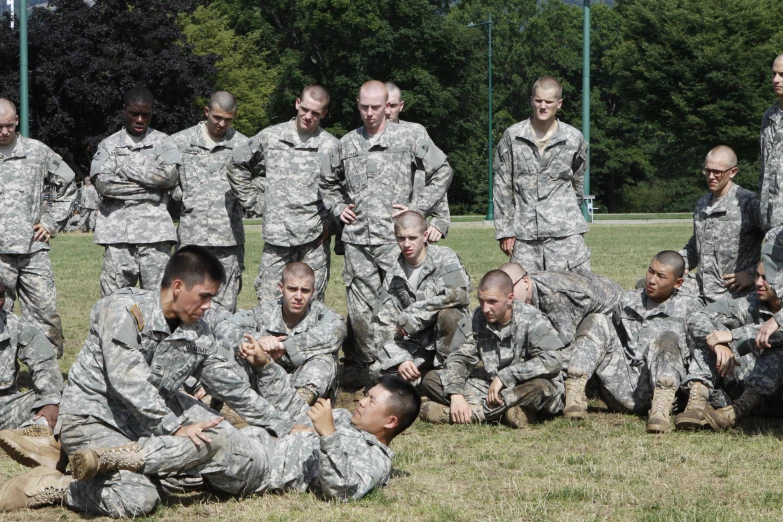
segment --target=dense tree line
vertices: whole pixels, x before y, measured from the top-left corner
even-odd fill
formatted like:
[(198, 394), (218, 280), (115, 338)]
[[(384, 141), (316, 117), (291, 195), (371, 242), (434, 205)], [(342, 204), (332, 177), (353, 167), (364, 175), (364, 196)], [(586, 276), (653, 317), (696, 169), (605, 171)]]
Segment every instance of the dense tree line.
[[(154, 126), (169, 133), (192, 123), (210, 89), (229, 89), (240, 98), (239, 129), (248, 134), (293, 116), (293, 101), (304, 84), (321, 83), (331, 91), (333, 103), (324, 125), (338, 137), (360, 124), (354, 101), (359, 84), (371, 78), (392, 80), (402, 87), (406, 108), (403, 118), (426, 125), (437, 144), (448, 153), (456, 175), (449, 195), (455, 212), (486, 212), (487, 47), (485, 30), (465, 27), (493, 16), (494, 137), (497, 142), (505, 128), (529, 115), (529, 88), (540, 75), (553, 75), (564, 82), (563, 121), (581, 127), (582, 2), (551, 0), (97, 0), (92, 8), (80, 0), (54, 0), (50, 9), (32, 9), (30, 24), (31, 133), (50, 144), (77, 168), (85, 172), (96, 143), (119, 127), (120, 94), (133, 84), (146, 83), (161, 100)], [(616, 0), (613, 6), (592, 2), (591, 131), (592, 190), (602, 207), (614, 211), (688, 211), (705, 188), (698, 170), (708, 149), (721, 142), (733, 146), (740, 158), (740, 184), (755, 188), (758, 156), (758, 128), (763, 111), (773, 100), (768, 74), (774, 55), (783, 52), (783, 3), (773, 0)], [(18, 100), (18, 43), (16, 33), (5, 22), (0, 29), (0, 61), (6, 73), (0, 78), (0, 94)]]

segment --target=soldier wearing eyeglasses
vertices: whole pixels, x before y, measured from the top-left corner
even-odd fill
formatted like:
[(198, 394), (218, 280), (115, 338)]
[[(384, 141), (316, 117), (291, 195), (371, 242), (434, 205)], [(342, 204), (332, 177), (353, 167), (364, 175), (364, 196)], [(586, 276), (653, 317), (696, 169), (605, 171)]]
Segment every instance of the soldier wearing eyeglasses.
[(720, 144), (707, 154), (702, 172), (705, 178), (709, 192), (698, 201), (693, 214), (693, 234), (680, 253), (686, 261), (687, 270), (699, 269), (694, 273), (690, 273), (680, 291), (697, 295), (707, 304), (728, 297), (736, 297), (746, 294), (754, 283), (763, 235), (760, 223), (758, 196), (732, 182), (738, 172), (736, 155), (730, 147)]

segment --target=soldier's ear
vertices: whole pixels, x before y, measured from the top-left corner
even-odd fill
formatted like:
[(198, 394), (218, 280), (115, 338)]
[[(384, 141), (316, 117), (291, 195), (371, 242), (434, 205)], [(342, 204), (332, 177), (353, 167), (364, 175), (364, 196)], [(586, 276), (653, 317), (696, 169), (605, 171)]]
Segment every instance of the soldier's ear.
[(685, 280), (681, 277), (677, 279), (674, 285), (674, 289), (679, 289), (682, 285), (684, 281)]
[(396, 430), (399, 425), (399, 420), (397, 416), (395, 415), (390, 415), (386, 417), (386, 422), (384, 425), (384, 429), (391, 431)]

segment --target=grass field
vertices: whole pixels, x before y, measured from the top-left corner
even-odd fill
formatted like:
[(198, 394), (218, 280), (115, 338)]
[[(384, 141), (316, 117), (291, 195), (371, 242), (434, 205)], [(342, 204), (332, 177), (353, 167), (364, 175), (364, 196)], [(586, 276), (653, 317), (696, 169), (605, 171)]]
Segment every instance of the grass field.
[[(558, 418), (521, 431), (499, 426), (435, 426), (418, 423), (391, 444), (396, 454), (392, 484), (353, 504), (326, 503), (311, 495), (274, 495), (240, 501), (206, 495), (172, 496), (147, 520), (184, 520), (355, 521), (388, 520), (457, 522), (479, 520), (595, 520), (686, 521), (783, 520), (783, 463), (782, 422), (754, 418), (730, 433), (672, 433), (653, 437), (645, 433), (643, 420), (633, 416), (607, 413), (601, 401), (592, 401), (590, 418), (579, 426)], [(58, 286), (60, 309), (67, 339), (61, 366), (65, 373), (75, 357), (86, 334), (89, 309), (97, 299), (102, 250), (86, 235), (63, 235), (55, 240), (52, 254)], [(613, 278), (628, 289), (642, 276), (652, 255), (663, 248), (680, 249), (692, 231), (689, 224), (662, 225), (596, 226), (586, 237), (593, 251), (592, 266), (596, 272)], [(484, 272), (505, 261), (489, 228), (454, 228), (445, 244), (455, 249), (461, 256), (475, 284)], [(253, 306), (252, 282), (256, 274), (261, 244), (257, 230), (248, 234), (246, 287), (241, 296), (241, 307)], [(79, 515), (57, 507), (0, 515), (0, 520), (80, 520)], [(335, 257), (327, 302), (345, 315), (344, 288), (341, 283), (342, 257)], [(0, 459), (0, 479), (24, 471), (4, 455)], [(349, 396), (341, 401), (350, 405)]]

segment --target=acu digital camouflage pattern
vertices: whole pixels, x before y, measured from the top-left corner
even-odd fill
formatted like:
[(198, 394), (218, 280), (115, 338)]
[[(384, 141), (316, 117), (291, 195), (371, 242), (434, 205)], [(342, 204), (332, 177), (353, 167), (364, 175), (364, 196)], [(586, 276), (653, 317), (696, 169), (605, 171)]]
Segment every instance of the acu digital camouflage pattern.
[(238, 146), (246, 144), (248, 138), (231, 127), (222, 140), (210, 148), (204, 136), (205, 123), (202, 122), (192, 127), (172, 135), (171, 139), (179, 149), (182, 156), (182, 166), (180, 170), (179, 183), (172, 195), (174, 199), (182, 201), (182, 212), (177, 230), (178, 243), (184, 245), (192, 244), (208, 247), (225, 247), (243, 245), (245, 241), (241, 205), (231, 189), (227, 176), (234, 152)]
[(90, 210), (98, 210), (100, 201), (98, 194), (94, 186), (92, 185), (84, 185), (81, 190), (81, 202), (83, 209)]
[(320, 397), (328, 397), (333, 395), (337, 388), (337, 354), (346, 336), (347, 330), (343, 318), (330, 308), (318, 301), (311, 301), (309, 310), (304, 318), (292, 328), (288, 327), (283, 319), (282, 302), (278, 300), (262, 302), (253, 309), (240, 311), (228, 319), (218, 322), (214, 330), (222, 355), (228, 360), (234, 362), (241, 375), (247, 375), (254, 389), (263, 392), (258, 386), (251, 367), (243, 360), (238, 357), (236, 351), (240, 343), (244, 341), (243, 334), (250, 334), (257, 338), (269, 336), (287, 336), (283, 343), (287, 352), (276, 362), (292, 375), (293, 386), (297, 388), (306, 388)]
[[(564, 390), (561, 372), (561, 352), (564, 346), (557, 331), (545, 315), (531, 306), (514, 300), (512, 320), (504, 326), (489, 323), (479, 308), (460, 323), (453, 340), (451, 352), (445, 362), (445, 368), (438, 372), (445, 396), (463, 395), (469, 404), (482, 404), (486, 421), (494, 420), (510, 407), (517, 405), (551, 413), (562, 411)], [(533, 380), (549, 380), (548, 386), (542, 386), (533, 403), (515, 401), (515, 388)], [(500, 394), (504, 399), (504, 404), (498, 407), (490, 407), (486, 401), (490, 383), (497, 375), (503, 383), (504, 387)]]
[(172, 219), (167, 210), (169, 192), (177, 185), (182, 157), (177, 147), (168, 135), (149, 128), (142, 141), (133, 144), (126, 130), (122, 129), (101, 142), (91, 164), (91, 180), (97, 191), (102, 197), (99, 208), (100, 212), (96, 226), (94, 242), (101, 245), (118, 244), (146, 244), (160, 242), (175, 242), (176, 234)]
[[(781, 103), (777, 102), (766, 111), (762, 120), (760, 138), (761, 152), (759, 182), (759, 192), (761, 219), (762, 226), (767, 232), (762, 249), (762, 259), (767, 279), (780, 299), (783, 295), (783, 200), (780, 196), (780, 188), (783, 183), (783, 114), (780, 107)], [(783, 314), (779, 313), (775, 317), (779, 324), (783, 324)]]
[(199, 379), (207, 392), (242, 415), (248, 423), (265, 427), (279, 435), (290, 431), (293, 424), (288, 415), (277, 411), (250, 389), (248, 382), (236, 375), (231, 363), (219, 353), (211, 330), (204, 321), (180, 325), (172, 332), (163, 315), (160, 302), (160, 293), (129, 288), (120, 290), (98, 302), (91, 310), (89, 334), (69, 374), (69, 382), (64, 392), (60, 413), (95, 417), (111, 427), (126, 434), (139, 433), (166, 435), (174, 433), (182, 424), (170, 403), (187, 378), (192, 375)]
[[(374, 317), (377, 326), (374, 331), (378, 357), (378, 370), (388, 370), (407, 360), (414, 361), (419, 368), (426, 360), (438, 368), (448, 354), (450, 341), (455, 329), (445, 336), (438, 331), (439, 315), (446, 310), (452, 310), (457, 314), (451, 321), (455, 326), (462, 318), (467, 317), (471, 288), (470, 279), (458, 255), (450, 248), (431, 245), (427, 247), (417, 289), (412, 289), (403, 270), (404, 258), (401, 253), (396, 262), (386, 274), (381, 295), (376, 306)], [(408, 335), (404, 338), (395, 332), (398, 326), (403, 327)]]
[(516, 239), (510, 260), (523, 266), (530, 271), (572, 271), (583, 274), (590, 274), (591, 265), (590, 261), (591, 251), (586, 245), (583, 236), (578, 234), (561, 238), (552, 238), (529, 240)]
[(281, 280), (284, 267), (291, 262), (304, 262), (313, 270), (315, 278), (315, 291), (313, 299), (323, 302), (330, 274), (330, 239), (319, 237), (309, 243), (295, 246), (279, 246), (264, 242), (259, 271), (254, 285), (259, 302), (273, 300), (281, 295), (277, 285)]
[(560, 238), (584, 233), (589, 230), (580, 209), (583, 199), (583, 183), (587, 152), (587, 144), (578, 130), (558, 120), (558, 127), (541, 156), (529, 118), (507, 129), (498, 145), (494, 163), (494, 203), (496, 238), (515, 238), (525, 240), (538, 240), (548, 238)]
[[(0, 310), (0, 429), (15, 429), (33, 423), (32, 418), (39, 409), (46, 405), (59, 405), (64, 383), (56, 358), (56, 349), (45, 336), (38, 325), (21, 320), (14, 314)], [(31, 373), (32, 389), (21, 393), (16, 385), (20, 369), (18, 361), (26, 365)], [(46, 420), (42, 417), (40, 423), (45, 424)]]
[[(760, 223), (759, 202), (756, 194), (733, 183), (728, 193), (723, 197), (716, 201), (711, 193), (706, 194), (698, 202), (693, 214), (694, 230), (693, 234), (680, 253), (686, 261), (688, 270), (698, 269), (693, 276), (697, 288), (690, 289), (687, 283), (679, 290), (702, 296), (706, 302), (710, 303), (729, 296), (734, 297), (724, 285), (723, 275), (745, 271), (755, 280), (756, 268), (759, 259), (763, 234)], [(742, 290), (741, 294), (746, 294), (751, 288)]]

